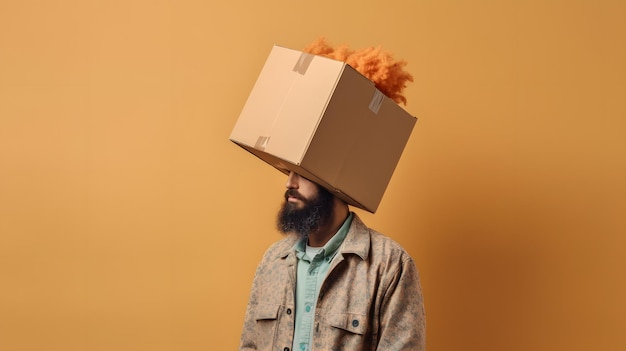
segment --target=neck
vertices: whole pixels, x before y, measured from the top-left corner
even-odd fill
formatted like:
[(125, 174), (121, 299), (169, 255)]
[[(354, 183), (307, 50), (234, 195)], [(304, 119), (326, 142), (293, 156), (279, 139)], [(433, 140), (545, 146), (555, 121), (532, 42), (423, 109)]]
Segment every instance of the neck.
[(308, 245), (312, 247), (322, 247), (335, 235), (346, 219), (349, 214), (349, 210), (347, 204), (335, 197), (333, 205), (333, 213), (329, 220), (316, 231), (309, 234), (308, 239)]

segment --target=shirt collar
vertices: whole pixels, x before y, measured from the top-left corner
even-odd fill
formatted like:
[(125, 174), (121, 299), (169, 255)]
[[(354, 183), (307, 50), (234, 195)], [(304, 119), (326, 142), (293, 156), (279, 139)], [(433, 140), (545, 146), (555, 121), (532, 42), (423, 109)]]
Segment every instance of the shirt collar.
[[(329, 241), (325, 244), (322, 251), (324, 254), (324, 258), (330, 257), (334, 256), (340, 246), (346, 237), (349, 231), (352, 221), (353, 217), (353, 213), (351, 211), (348, 216), (339, 229), (336, 234), (331, 237)], [(298, 240), (294, 246), (297, 256), (301, 258), (305, 251), (306, 244), (307, 238), (302, 238)]]

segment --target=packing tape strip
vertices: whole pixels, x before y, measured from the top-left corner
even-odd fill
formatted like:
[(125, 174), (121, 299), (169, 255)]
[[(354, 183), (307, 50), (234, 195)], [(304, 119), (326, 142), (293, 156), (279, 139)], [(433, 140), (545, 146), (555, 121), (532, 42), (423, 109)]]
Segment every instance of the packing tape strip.
[(384, 98), (384, 94), (377, 89), (375, 89), (374, 95), (369, 105), (369, 109), (375, 113), (373, 114), (378, 114), (380, 108), (382, 104)]
[(306, 53), (303, 52), (300, 56), (293, 69), (293, 71), (294, 71), (302, 75), (304, 75), (306, 72), (308, 68), (314, 57), (314, 55)]
[(265, 149), (270, 138), (269, 136), (259, 136), (256, 143), (255, 144), (255, 148), (261, 151), (265, 151)]

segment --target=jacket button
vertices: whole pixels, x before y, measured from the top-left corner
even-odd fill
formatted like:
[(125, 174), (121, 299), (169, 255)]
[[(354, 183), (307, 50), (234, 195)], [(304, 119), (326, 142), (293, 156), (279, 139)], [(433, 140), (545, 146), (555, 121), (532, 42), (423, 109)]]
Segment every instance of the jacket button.
[(286, 312), (289, 316), (292, 312), (292, 310), (291, 309), (287, 309)]
[(352, 326), (354, 327), (358, 327), (359, 323), (359, 321), (357, 320), (353, 320), (352, 322)]
[(286, 347), (282, 350), (285, 351), (290, 351), (289, 347)]

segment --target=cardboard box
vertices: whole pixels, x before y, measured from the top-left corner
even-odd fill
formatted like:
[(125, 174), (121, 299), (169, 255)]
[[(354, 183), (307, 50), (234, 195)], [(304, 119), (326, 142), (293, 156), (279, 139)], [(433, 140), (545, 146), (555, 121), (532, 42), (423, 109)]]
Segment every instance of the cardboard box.
[(349, 204), (374, 213), (377, 208), (417, 119), (377, 90), (372, 82), (345, 63), (323, 57), (308, 54), (278, 46), (274, 46), (250, 94), (230, 137), (232, 141), (284, 173), (294, 171), (326, 188)]

